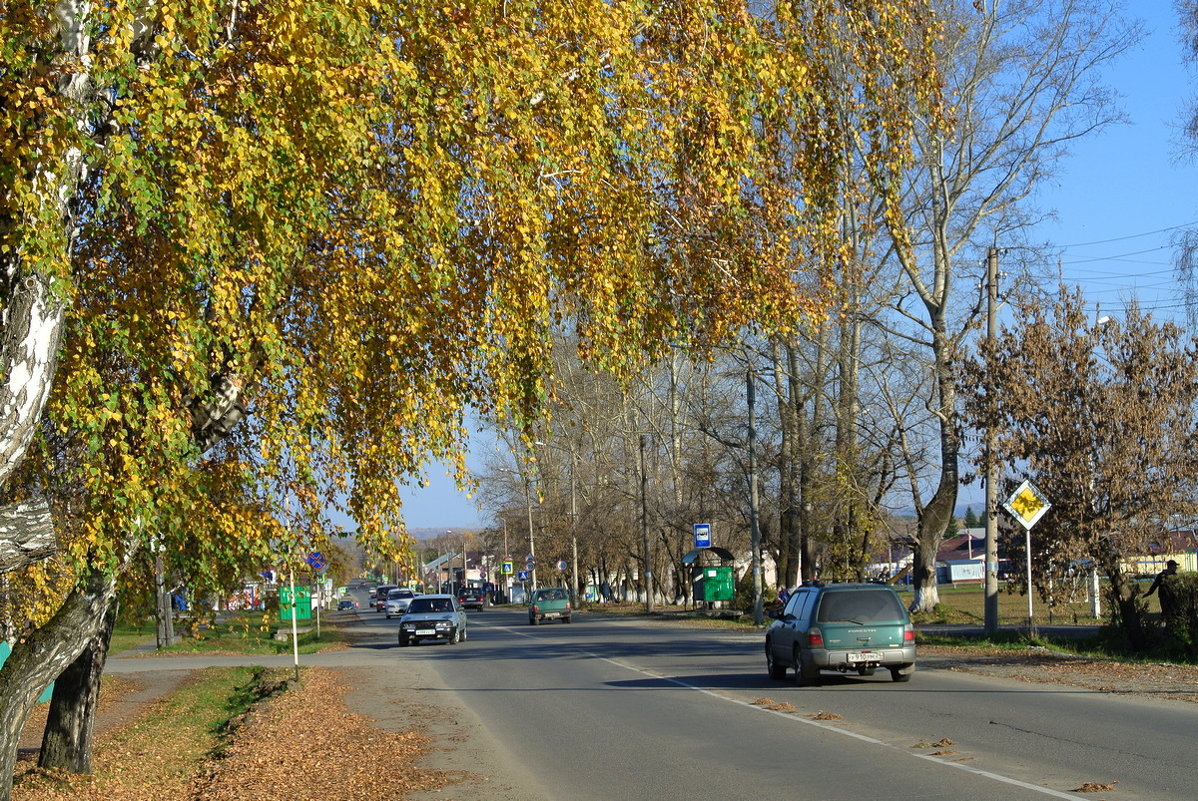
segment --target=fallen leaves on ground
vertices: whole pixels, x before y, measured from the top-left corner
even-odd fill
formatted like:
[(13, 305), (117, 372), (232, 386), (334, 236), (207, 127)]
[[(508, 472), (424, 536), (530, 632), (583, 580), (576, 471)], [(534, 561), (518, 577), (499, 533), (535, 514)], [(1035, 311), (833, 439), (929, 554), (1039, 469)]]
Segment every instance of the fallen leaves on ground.
[(818, 711), (817, 712), (807, 716), (810, 718), (816, 720), (843, 720), (843, 716), (839, 714), (830, 712)]
[(759, 706), (772, 711), (787, 712), (793, 712), (797, 710), (793, 705), (787, 702), (778, 702), (766, 697), (762, 697), (753, 701), (751, 705)]
[(358, 801), (362, 799), (402, 797), (417, 791), (438, 790), (471, 777), (422, 769), (419, 764), (427, 749), (427, 739), (417, 732), (393, 733), (372, 726), (369, 717), (348, 712), (344, 702), (347, 688), (330, 669), (307, 668), (302, 683), (252, 709), (242, 718), (228, 746), (202, 760), (199, 771), (180, 772), (175, 743), (164, 737), (150, 743), (136, 737), (136, 725), (111, 731), (98, 739), (95, 755), (96, 777), (83, 777), (29, 767), (26, 779), (13, 792), (13, 801), (154, 801), (165, 798), (192, 801), (293, 801), (300, 798), (319, 798), (323, 801)]
[(944, 748), (955, 745), (955, 743), (951, 738), (945, 737), (938, 741), (931, 743), (925, 740), (910, 747), (915, 748), (924, 749), (929, 748)]
[(416, 732), (396, 733), (373, 728), (366, 717), (345, 711), (344, 698), (347, 690), (332, 671), (312, 668), (305, 672), (302, 688), (278, 697), (260, 709), (252, 711), (222, 757), (211, 759), (204, 774), (194, 783), (191, 798), (207, 801), (239, 801), (250, 798), (266, 801), (292, 801), (297, 798), (318, 798), (328, 801), (405, 796), (412, 791), (440, 789), (453, 782), (446, 773), (421, 770), (418, 764), (428, 740)]
[(1073, 792), (1088, 793), (1106, 792), (1115, 790), (1115, 785), (1119, 783), (1116, 781), (1111, 783), (1102, 783), (1086, 782), (1081, 786), (1073, 790)]

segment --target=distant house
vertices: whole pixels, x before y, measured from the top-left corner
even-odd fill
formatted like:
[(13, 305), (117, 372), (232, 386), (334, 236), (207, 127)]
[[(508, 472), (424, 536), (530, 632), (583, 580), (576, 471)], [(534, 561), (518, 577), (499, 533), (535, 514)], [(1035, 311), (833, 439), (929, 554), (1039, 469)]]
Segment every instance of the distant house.
[(1158, 540), (1149, 543), (1146, 553), (1125, 558), (1122, 566), (1127, 573), (1134, 575), (1154, 575), (1165, 569), (1166, 561), (1173, 560), (1177, 562), (1181, 572), (1198, 572), (1198, 531), (1191, 529), (1169, 531)]
[(979, 584), (984, 582), (985, 535), (983, 528), (969, 528), (954, 537), (942, 541), (936, 557), (937, 581), (941, 584)]
[(971, 528), (956, 536), (942, 541), (936, 557), (937, 562), (944, 562), (979, 559), (984, 559), (985, 553), (985, 534), (983, 528)]

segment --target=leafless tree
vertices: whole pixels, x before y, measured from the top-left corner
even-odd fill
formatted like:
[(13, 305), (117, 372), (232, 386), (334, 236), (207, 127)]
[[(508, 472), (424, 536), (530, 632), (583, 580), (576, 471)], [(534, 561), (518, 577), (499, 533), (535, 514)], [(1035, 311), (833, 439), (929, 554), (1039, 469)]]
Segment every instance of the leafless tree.
[[(1150, 543), (1163, 543), (1175, 516), (1193, 517), (1198, 489), (1198, 341), (1171, 323), (1158, 323), (1132, 303), (1124, 320), (1089, 319), (1079, 290), (1062, 289), (1056, 301), (1030, 301), (992, 343), (983, 343), (977, 356), (964, 362), (961, 385), (968, 422), (994, 432), (996, 463), (1012, 478), (1029, 477), (1053, 506), (1035, 525), (1034, 576), (1042, 594), (1063, 578), (1062, 572), (1082, 561), (1095, 563), (1108, 578), (1116, 618), (1135, 647), (1147, 645), (1142, 595), (1132, 580), (1132, 556), (1149, 552)], [(1016, 537), (1014, 555), (1028, 558)]]
[[(931, 382), (927, 402), (937, 454), (915, 484), (912, 499), (919, 520), (914, 569), (916, 592), (912, 609), (930, 610), (938, 601), (933, 560), (956, 507), (962, 446), (956, 383), (959, 352), (977, 318), (981, 299), (979, 269), (986, 246), (1018, 237), (1032, 219), (1029, 197), (1073, 141), (1122, 120), (1111, 94), (1101, 83), (1102, 69), (1140, 40), (1140, 29), (1113, 4), (1104, 0), (945, 0), (940, 9), (947, 23), (940, 55), (950, 104), (947, 127), (928, 126), (920, 136), (919, 166), (908, 185), (901, 224), (914, 235), (914, 247), (896, 251), (906, 288), (894, 303), (894, 318), (911, 326), (892, 330), (923, 350)], [(913, 462), (907, 468), (913, 475), (921, 470)]]

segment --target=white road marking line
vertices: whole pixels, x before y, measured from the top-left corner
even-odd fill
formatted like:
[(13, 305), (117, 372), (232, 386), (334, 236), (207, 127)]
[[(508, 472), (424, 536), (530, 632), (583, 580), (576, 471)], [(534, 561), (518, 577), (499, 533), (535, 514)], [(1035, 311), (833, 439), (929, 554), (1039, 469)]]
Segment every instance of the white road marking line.
[(785, 712), (773, 710), (717, 693), (708, 689), (692, 685), (675, 678), (654, 673), (623, 662), (596, 654), (588, 654), (593, 657), (639, 674), (671, 683), (715, 698), (757, 711), (779, 716), (786, 719), (892, 750), (898, 753), (946, 767), (957, 769), (1006, 784), (1030, 790), (1046, 796), (1065, 799), (1076, 799), (1078, 795), (1054, 790), (960, 763), (947, 761), (928, 755), (914, 753), (872, 737)]
[[(584, 655), (648, 677), (663, 681), (759, 712), (776, 715), (782, 718), (888, 749), (901, 754), (945, 767), (956, 769), (1005, 784), (1029, 790), (1048, 797), (1077, 800), (1078, 796), (1074, 793), (1058, 791), (957, 762), (951, 762), (929, 755), (915, 753), (875, 738), (790, 713), (773, 710), (721, 694), (711, 690), (693, 685), (672, 677), (655, 673), (593, 652), (583, 651)], [(507, 631), (528, 638), (534, 638), (533, 634), (502, 626), (497, 626)]]

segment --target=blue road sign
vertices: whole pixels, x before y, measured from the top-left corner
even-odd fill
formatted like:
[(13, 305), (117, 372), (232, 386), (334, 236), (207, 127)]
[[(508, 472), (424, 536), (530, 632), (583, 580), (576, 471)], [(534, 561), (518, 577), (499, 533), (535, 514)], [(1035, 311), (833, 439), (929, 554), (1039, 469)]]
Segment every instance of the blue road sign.
[(305, 560), (315, 571), (322, 571), (327, 567), (328, 562), (325, 556), (321, 552), (315, 551), (308, 554)]
[(697, 523), (693, 525), (694, 533), (694, 547), (699, 548), (706, 548), (711, 547), (711, 525), (704, 523)]
[(517, 579), (522, 582), (529, 580), (530, 576), (530, 571), (522, 570), (517, 572)]

